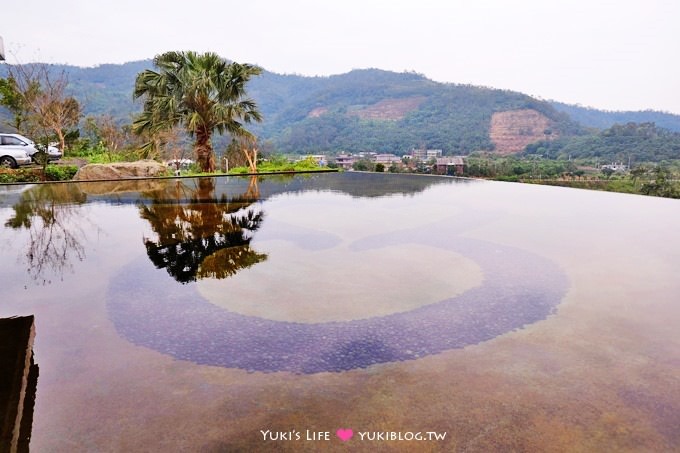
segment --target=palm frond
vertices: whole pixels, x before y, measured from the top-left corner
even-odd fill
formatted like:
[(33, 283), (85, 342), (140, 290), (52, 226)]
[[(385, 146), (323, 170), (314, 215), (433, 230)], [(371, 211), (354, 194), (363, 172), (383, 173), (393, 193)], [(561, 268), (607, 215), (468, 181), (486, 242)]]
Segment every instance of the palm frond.
[(135, 121), (133, 129), (142, 133), (150, 133), (180, 124), (193, 136), (199, 133), (210, 140), (210, 135), (214, 132), (223, 133), (227, 132), (236, 137), (249, 136), (242, 124), (263, 120), (254, 100), (246, 98), (246, 83), (254, 76), (261, 74), (262, 69), (253, 65), (230, 62), (212, 52), (200, 54), (190, 51), (172, 51), (157, 55), (154, 59), (155, 70), (147, 70), (140, 73), (135, 80), (134, 99), (143, 98), (143, 112)]

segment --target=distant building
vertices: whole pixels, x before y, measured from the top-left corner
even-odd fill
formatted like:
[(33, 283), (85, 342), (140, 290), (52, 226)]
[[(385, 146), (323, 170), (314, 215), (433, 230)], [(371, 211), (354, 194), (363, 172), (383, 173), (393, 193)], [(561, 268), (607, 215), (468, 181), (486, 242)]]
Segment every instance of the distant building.
[(426, 159), (429, 160), (433, 158), (437, 158), (442, 157), (442, 150), (440, 149), (434, 149), (432, 150), (426, 150)]
[(353, 164), (355, 163), (357, 159), (356, 157), (352, 155), (341, 154), (336, 156), (335, 161), (338, 167), (340, 168), (347, 169), (347, 170), (352, 169)]
[(432, 169), (433, 174), (445, 175), (462, 176), (464, 173), (464, 165), (465, 167), (464, 157), (460, 156), (450, 156), (448, 157), (440, 157), (436, 159), (436, 162)]
[(628, 167), (622, 163), (611, 163), (613, 164), (603, 165), (601, 166), (601, 170), (609, 169), (615, 172), (623, 173), (624, 172), (628, 171)]
[(411, 153), (412, 158), (417, 160), (424, 161), (428, 161), (434, 158), (442, 157), (442, 150), (438, 149), (413, 149)]
[(375, 163), (379, 163), (387, 165), (389, 165), (393, 163), (401, 163), (401, 158), (393, 154), (376, 154), (374, 157), (374, 161)]

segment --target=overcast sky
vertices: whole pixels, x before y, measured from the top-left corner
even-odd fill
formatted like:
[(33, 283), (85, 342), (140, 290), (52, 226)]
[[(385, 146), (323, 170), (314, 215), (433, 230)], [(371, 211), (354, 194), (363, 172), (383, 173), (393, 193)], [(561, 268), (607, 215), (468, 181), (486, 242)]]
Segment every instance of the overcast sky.
[(331, 75), (368, 67), (399, 71), (415, 71), (437, 81), (470, 84), (515, 90), (542, 98), (612, 110), (662, 110), (680, 114), (680, 0), (447, 0), (276, 0), (114, 0), (4, 0), (0, 8), (0, 30), (9, 62), (45, 61), (87, 66), (144, 59), (169, 50), (214, 51), (231, 60), (258, 64), (270, 71), (308, 75)]

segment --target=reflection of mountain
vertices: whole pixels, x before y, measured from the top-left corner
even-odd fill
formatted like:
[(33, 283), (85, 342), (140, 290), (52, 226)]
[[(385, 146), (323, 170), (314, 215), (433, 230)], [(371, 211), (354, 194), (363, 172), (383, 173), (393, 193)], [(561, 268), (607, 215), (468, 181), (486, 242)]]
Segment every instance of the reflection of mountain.
[[(470, 184), (470, 180), (447, 177), (438, 177), (428, 175), (344, 172), (336, 173), (289, 175), (270, 175), (257, 177), (258, 200), (263, 201), (275, 195), (292, 192), (317, 191), (328, 191), (347, 194), (353, 197), (369, 198), (398, 195), (415, 195), (433, 186), (445, 184)], [(118, 204), (149, 204), (149, 202), (190, 203), (192, 192), (175, 190), (175, 179), (147, 181), (146, 186), (137, 181), (131, 181), (129, 186), (119, 183), (117, 194), (100, 189), (100, 182), (90, 182), (81, 185), (82, 190), (88, 194), (88, 200)], [(224, 196), (231, 199), (235, 193), (248, 193), (252, 185), (252, 177), (244, 176), (231, 176), (227, 177), (213, 178), (214, 193), (213, 198), (220, 199)], [(187, 184), (199, 184), (194, 179), (181, 179)]]
[(79, 206), (86, 202), (86, 196), (74, 184), (43, 184), (22, 192), (19, 201), (13, 206), (14, 214), (5, 224), (6, 227), (17, 229), (27, 229), (29, 236), (28, 247), (25, 255), (29, 274), (36, 282), (49, 283), (51, 275), (61, 278), (65, 270), (71, 268), (70, 259), (82, 260), (85, 256), (84, 248), (82, 244), (84, 233), (82, 227), (83, 219), (78, 214)]
[[(418, 194), (433, 186), (444, 184), (468, 184), (471, 180), (446, 177), (440, 177), (428, 175), (404, 174), (344, 172), (325, 176), (311, 176), (307, 178), (296, 178), (295, 184), (291, 183), (285, 186), (286, 192), (316, 190), (343, 193), (356, 198), (369, 198), (399, 195), (405, 196)], [(267, 189), (261, 187), (261, 193)]]
[[(284, 175), (264, 176), (260, 178), (259, 189), (262, 199), (283, 193), (313, 191), (327, 191), (346, 194), (356, 198), (370, 198), (400, 195), (405, 196), (420, 193), (432, 186), (443, 184), (466, 184), (471, 180), (446, 177), (439, 177), (427, 175), (378, 173), (345, 172), (336, 173), (293, 175)], [(238, 182), (235, 178), (227, 184), (234, 184)]]
[(278, 194), (311, 191), (330, 191), (358, 197), (373, 197), (417, 194), (434, 185), (468, 183), (459, 179), (409, 175), (350, 173), (310, 174), (294, 176), (235, 177), (173, 180), (145, 180), (56, 184), (48, 184), (2, 191), (0, 195), (0, 205), (13, 204), (14, 214), (4, 225), (9, 228), (28, 231), (29, 238), (24, 256), (30, 276), (39, 283), (48, 283), (54, 278), (60, 279), (72, 266), (73, 259), (81, 260), (85, 258), (84, 240), (86, 227), (92, 223), (82, 217), (81, 205), (92, 202), (138, 205), (143, 218), (150, 223), (158, 238), (145, 240), (149, 257), (157, 266), (166, 268), (179, 281), (186, 282), (205, 277), (223, 278), (240, 269), (261, 261), (267, 257), (252, 251), (249, 246), (251, 234), (258, 229), (263, 213), (252, 205), (255, 200), (261, 201)]
[[(165, 268), (169, 274), (179, 282), (184, 283), (203, 278), (226, 278), (243, 269), (265, 260), (267, 256), (251, 249), (249, 245), (253, 234), (259, 227), (264, 215), (253, 203), (258, 199), (257, 178), (251, 178), (249, 188), (241, 195), (229, 198), (224, 193), (219, 199), (215, 197), (215, 178), (201, 178), (201, 179), (178, 181), (162, 190), (151, 195), (151, 204), (139, 204), (140, 216), (149, 222), (156, 235), (155, 240), (145, 238), (144, 242), (149, 258), (157, 268)], [(190, 187), (187, 183), (193, 183), (195, 187)]]

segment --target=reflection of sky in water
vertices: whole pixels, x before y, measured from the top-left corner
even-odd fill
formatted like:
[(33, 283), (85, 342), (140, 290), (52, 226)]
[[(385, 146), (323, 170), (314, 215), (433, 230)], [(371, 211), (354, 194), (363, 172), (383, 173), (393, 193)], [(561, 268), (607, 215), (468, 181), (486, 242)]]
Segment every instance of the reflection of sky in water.
[[(243, 269), (226, 280), (212, 280), (208, 302), (193, 284), (179, 288), (169, 284), (157, 274), (145, 272), (145, 262), (134, 263), (116, 275), (107, 299), (112, 318), (121, 335), (133, 342), (193, 362), (264, 371), (291, 371), (300, 372), (341, 371), (386, 362), (413, 359), (480, 342), (547, 317), (561, 301), (568, 284), (560, 269), (544, 258), (514, 248), (467, 238), (465, 231), (492, 221), (495, 215), (472, 209), (436, 209), (436, 203), (446, 200), (447, 192), (428, 191), (412, 197), (393, 195), (382, 198), (354, 198), (334, 192), (301, 192), (274, 196), (262, 204), (266, 220), (253, 238), (252, 248), (275, 256)], [(459, 269), (463, 277), (458, 283), (464, 290), (433, 291), (436, 283), (422, 276), (427, 275), (445, 281)], [(455, 253), (478, 267), (478, 276), (462, 262), (441, 260), (442, 252)], [(349, 290), (324, 292), (316, 287), (330, 286), (345, 278)], [(278, 287), (269, 283), (293, 269), (295, 274)], [(325, 313), (308, 314), (326, 305), (334, 306)], [(142, 328), (150, 318), (155, 318), (153, 330)], [(392, 290), (393, 303), (384, 300), (385, 293)], [(286, 249), (270, 242), (279, 241), (293, 246)], [(383, 307), (371, 311), (372, 300)]]
[(407, 243), (394, 247), (383, 247), (358, 251), (345, 244), (323, 249), (307, 249), (282, 239), (257, 242), (258, 249), (267, 250), (268, 259), (225, 280), (209, 279), (198, 280), (198, 292), (212, 303), (234, 312), (281, 321), (304, 322), (346, 321), (405, 311), (452, 297), (481, 284), (483, 276), (480, 267), (472, 260), (452, 251), (426, 245)]

